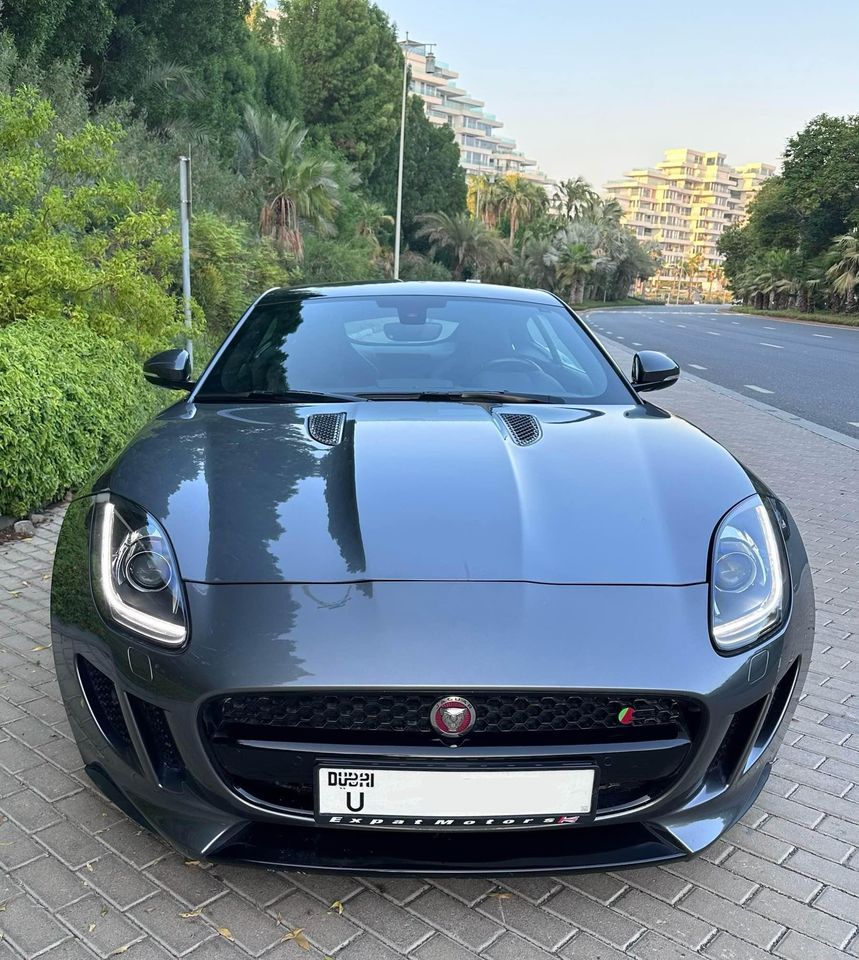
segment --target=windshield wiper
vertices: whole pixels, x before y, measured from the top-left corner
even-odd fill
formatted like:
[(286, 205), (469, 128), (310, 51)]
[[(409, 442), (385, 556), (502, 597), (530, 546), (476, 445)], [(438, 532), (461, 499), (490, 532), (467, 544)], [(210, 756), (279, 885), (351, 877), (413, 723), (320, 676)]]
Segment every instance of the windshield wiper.
[(370, 400), (446, 401), (457, 402), (489, 403), (568, 404), (570, 400), (564, 397), (544, 394), (516, 393), (505, 391), (467, 391), (431, 391), (360, 393), (360, 398)]
[(231, 402), (235, 401), (271, 403), (356, 402), (363, 400), (362, 396), (314, 391), (297, 390), (293, 391), (275, 391), (254, 390), (241, 392), (202, 393), (195, 397), (195, 402)]

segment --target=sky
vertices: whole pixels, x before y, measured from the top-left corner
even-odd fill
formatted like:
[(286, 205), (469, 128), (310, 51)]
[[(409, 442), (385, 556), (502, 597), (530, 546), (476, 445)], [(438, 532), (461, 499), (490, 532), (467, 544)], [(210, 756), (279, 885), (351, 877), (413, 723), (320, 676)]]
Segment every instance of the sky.
[(583, 175), (598, 188), (633, 167), (654, 166), (666, 148), (683, 146), (725, 152), (729, 164), (761, 161), (778, 163), (788, 139), (817, 114), (859, 114), (859, 0), (719, 0), (705, 4), (657, 2), (642, 0), (375, 0), (397, 25), (400, 35), (436, 45), (436, 55), (460, 73), (460, 84), (505, 123), (501, 134), (510, 137), (554, 179)]

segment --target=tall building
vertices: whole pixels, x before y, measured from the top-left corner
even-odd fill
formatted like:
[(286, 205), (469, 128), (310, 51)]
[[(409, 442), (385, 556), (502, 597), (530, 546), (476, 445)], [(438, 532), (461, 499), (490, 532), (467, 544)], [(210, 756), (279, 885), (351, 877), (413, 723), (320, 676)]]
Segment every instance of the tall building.
[(399, 43), (411, 70), (410, 90), (424, 101), (428, 118), (436, 125), (452, 127), (461, 156), (461, 164), (469, 175), (498, 175), (516, 173), (527, 179), (548, 187), (554, 184), (538, 167), (536, 162), (517, 149), (516, 141), (499, 135), (499, 129), (504, 125), (495, 115), (484, 111), (484, 101), (472, 97), (458, 83), (459, 74), (442, 61), (437, 59), (428, 45), (407, 38)]
[(666, 151), (664, 160), (652, 168), (639, 168), (629, 171), (623, 179), (609, 182), (605, 188), (608, 195), (617, 199), (624, 211), (624, 223), (632, 229), (641, 241), (653, 241), (661, 250), (662, 268), (650, 285), (655, 288), (679, 279), (680, 265), (691, 260), (699, 264), (696, 283), (709, 283), (709, 291), (719, 290), (719, 268), (723, 260), (717, 249), (718, 239), (727, 227), (743, 221), (752, 198), (764, 182), (775, 173), (775, 166), (760, 162), (749, 163), (735, 168), (726, 163), (724, 154), (680, 148)]

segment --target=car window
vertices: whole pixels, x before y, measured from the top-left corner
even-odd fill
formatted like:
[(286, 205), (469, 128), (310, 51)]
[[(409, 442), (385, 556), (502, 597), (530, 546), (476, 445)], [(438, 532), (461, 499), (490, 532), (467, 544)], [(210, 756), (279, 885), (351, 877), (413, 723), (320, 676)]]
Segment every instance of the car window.
[(574, 317), (560, 305), (472, 296), (392, 295), (377, 297), (345, 297), (298, 294), (272, 302), (262, 301), (245, 321), (202, 380), (198, 395), (255, 391), (316, 391), (334, 393), (391, 393), (437, 391), (502, 391), (556, 396), (565, 402), (629, 403), (630, 392)]

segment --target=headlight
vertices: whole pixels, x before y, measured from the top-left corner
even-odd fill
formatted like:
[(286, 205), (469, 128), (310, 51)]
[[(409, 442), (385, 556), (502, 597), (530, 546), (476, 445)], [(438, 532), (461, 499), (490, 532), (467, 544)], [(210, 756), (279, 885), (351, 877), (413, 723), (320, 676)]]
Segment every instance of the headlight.
[(187, 618), (182, 587), (175, 558), (166, 534), (157, 521), (140, 508), (119, 498), (100, 495), (94, 502), (91, 544), (91, 562), (93, 593), (100, 612), (107, 621), (147, 640), (172, 647), (181, 646), (188, 639)]
[(782, 624), (788, 604), (788, 576), (779, 534), (769, 513), (758, 495), (739, 503), (722, 521), (715, 535), (711, 572), (711, 629), (714, 642), (719, 649), (729, 651), (744, 647), (770, 634)]

